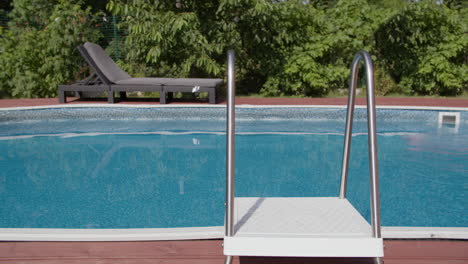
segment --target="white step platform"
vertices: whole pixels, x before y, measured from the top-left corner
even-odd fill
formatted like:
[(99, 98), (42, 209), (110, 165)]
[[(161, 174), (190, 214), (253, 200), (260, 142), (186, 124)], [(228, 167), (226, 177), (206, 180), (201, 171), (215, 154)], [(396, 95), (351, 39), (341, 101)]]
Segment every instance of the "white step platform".
[(383, 257), (383, 240), (379, 238), (373, 238), (370, 225), (347, 200), (336, 197), (276, 198), (248, 197), (250, 198), (235, 198), (234, 229), (234, 236), (224, 238), (224, 254), (231, 256), (285, 256), (308, 257)]

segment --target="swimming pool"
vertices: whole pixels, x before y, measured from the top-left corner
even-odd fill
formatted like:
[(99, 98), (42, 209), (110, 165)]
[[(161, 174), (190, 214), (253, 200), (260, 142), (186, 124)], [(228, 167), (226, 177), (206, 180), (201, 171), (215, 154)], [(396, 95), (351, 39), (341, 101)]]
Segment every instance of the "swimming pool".
[[(225, 180), (225, 109), (221, 107), (176, 107), (140, 108), (103, 107), (99, 108), (67, 108), (0, 111), (0, 228), (107, 229), (210, 227), (223, 225)], [(443, 111), (459, 115), (457, 123), (446, 125), (439, 124), (440, 110), (423, 110), (379, 109), (377, 113), (381, 198), (381, 218), (383, 227), (468, 227), (466, 204), (468, 161), (468, 111)], [(339, 188), (345, 109), (338, 107), (241, 107), (237, 109), (236, 166), (236, 196), (294, 197), (311, 196), (337, 196)], [(349, 176), (348, 197), (363, 216), (369, 218), (366, 110), (356, 109)]]

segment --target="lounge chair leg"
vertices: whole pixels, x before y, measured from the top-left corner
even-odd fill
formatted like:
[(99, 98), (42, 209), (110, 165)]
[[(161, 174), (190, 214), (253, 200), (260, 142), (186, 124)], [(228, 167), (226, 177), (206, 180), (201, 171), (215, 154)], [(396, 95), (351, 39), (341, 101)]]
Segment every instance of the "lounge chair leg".
[(114, 92), (110, 91), (108, 91), (108, 103), (112, 104), (116, 102), (115, 101)]
[(216, 104), (216, 91), (214, 90), (210, 92), (209, 93), (209, 103), (212, 104)]
[(120, 100), (128, 99), (127, 98), (126, 92), (120, 92)]
[(160, 104), (166, 104), (166, 92), (162, 92), (164, 91), (160, 92)]
[(65, 91), (59, 91), (58, 96), (59, 94), (59, 103), (66, 103), (66, 98)]

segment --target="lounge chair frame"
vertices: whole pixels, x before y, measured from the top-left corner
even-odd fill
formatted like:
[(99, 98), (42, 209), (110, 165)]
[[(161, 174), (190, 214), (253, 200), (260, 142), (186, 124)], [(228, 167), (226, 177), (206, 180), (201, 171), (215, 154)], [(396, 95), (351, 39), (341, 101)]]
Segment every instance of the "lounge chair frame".
[(216, 91), (221, 83), (218, 84), (214, 87), (200, 86), (195, 83), (189, 86), (179, 85), (165, 85), (129, 84), (117, 84), (108, 79), (105, 75), (99, 68), (84, 46), (80, 44), (77, 48), (90, 67), (91, 71), (91, 75), (87, 78), (70, 85), (59, 85), (58, 89), (59, 101), (61, 103), (66, 103), (66, 92), (74, 92), (81, 97), (83, 92), (107, 92), (107, 103), (115, 103), (115, 99), (114, 92), (120, 92), (120, 99), (126, 99), (126, 92), (160, 92), (160, 104), (166, 104), (168, 100), (167, 99), (172, 100), (174, 92), (191, 93), (196, 93), (207, 92), (209, 96), (209, 104), (215, 104), (217, 99), (217, 95)]
[(82, 97), (82, 92), (106, 92), (108, 99), (108, 103), (115, 103), (114, 92), (111, 91), (111, 84), (112, 84), (98, 68), (90, 57), (82, 45), (79, 45), (77, 48), (82, 56), (86, 61), (90, 67), (91, 71), (91, 75), (84, 80), (79, 81), (74, 84), (68, 85), (59, 85), (58, 90), (59, 99), (59, 103), (66, 103), (66, 92), (74, 92), (80, 97)]

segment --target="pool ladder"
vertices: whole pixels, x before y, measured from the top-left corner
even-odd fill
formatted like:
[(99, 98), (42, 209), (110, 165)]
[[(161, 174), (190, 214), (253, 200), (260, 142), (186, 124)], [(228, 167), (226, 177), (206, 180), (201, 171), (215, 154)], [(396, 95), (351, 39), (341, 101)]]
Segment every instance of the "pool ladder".
[[(363, 254), (367, 257), (372, 256), (376, 263), (383, 263), (383, 241), (381, 236), (380, 213), (379, 188), (377, 149), (376, 122), (375, 98), (374, 91), (373, 64), (370, 55), (365, 51), (359, 51), (355, 56), (351, 65), (351, 72), (349, 88), (343, 153), (341, 179), (339, 199), (346, 200), (346, 194), (352, 131), (358, 73), (360, 62), (363, 60), (366, 72), (367, 105), (368, 143), (370, 178), (370, 184), (371, 232), (372, 236), (368, 243), (376, 249), (373, 253)], [(244, 247), (245, 255), (252, 255), (252, 251), (247, 250), (240, 242), (234, 243), (237, 234), (235, 228), (236, 224), (234, 214), (235, 199), (234, 195), (235, 151), (235, 72), (234, 68), (235, 58), (234, 51), (230, 50), (228, 53), (228, 67), (227, 72), (228, 76), (227, 95), (227, 125), (226, 148), (226, 193), (225, 232), (224, 249), (226, 257), (225, 263), (228, 264), (232, 262), (232, 254), (228, 252), (239, 252), (243, 254), (242, 249), (235, 249)], [(320, 256), (320, 253), (313, 252), (309, 255), (307, 252), (294, 255), (285, 252), (284, 256)], [(255, 242), (261, 241), (274, 246), (274, 238), (267, 238), (267, 240), (259, 240)], [(257, 256), (281, 256), (274, 253), (272, 255), (264, 254), (269, 249), (265, 249)], [(259, 248), (265, 248), (266, 246), (257, 243)], [(312, 237), (309, 242), (315, 245)], [(347, 242), (351, 248), (353, 247), (352, 243)], [(230, 248), (226, 249), (228, 243)], [(335, 257), (341, 255), (330, 255)], [(337, 247), (336, 251), (341, 251)], [(347, 256), (347, 253), (341, 256)], [(238, 239), (246, 239), (241, 237)], [(323, 257), (328, 255), (321, 255)]]

